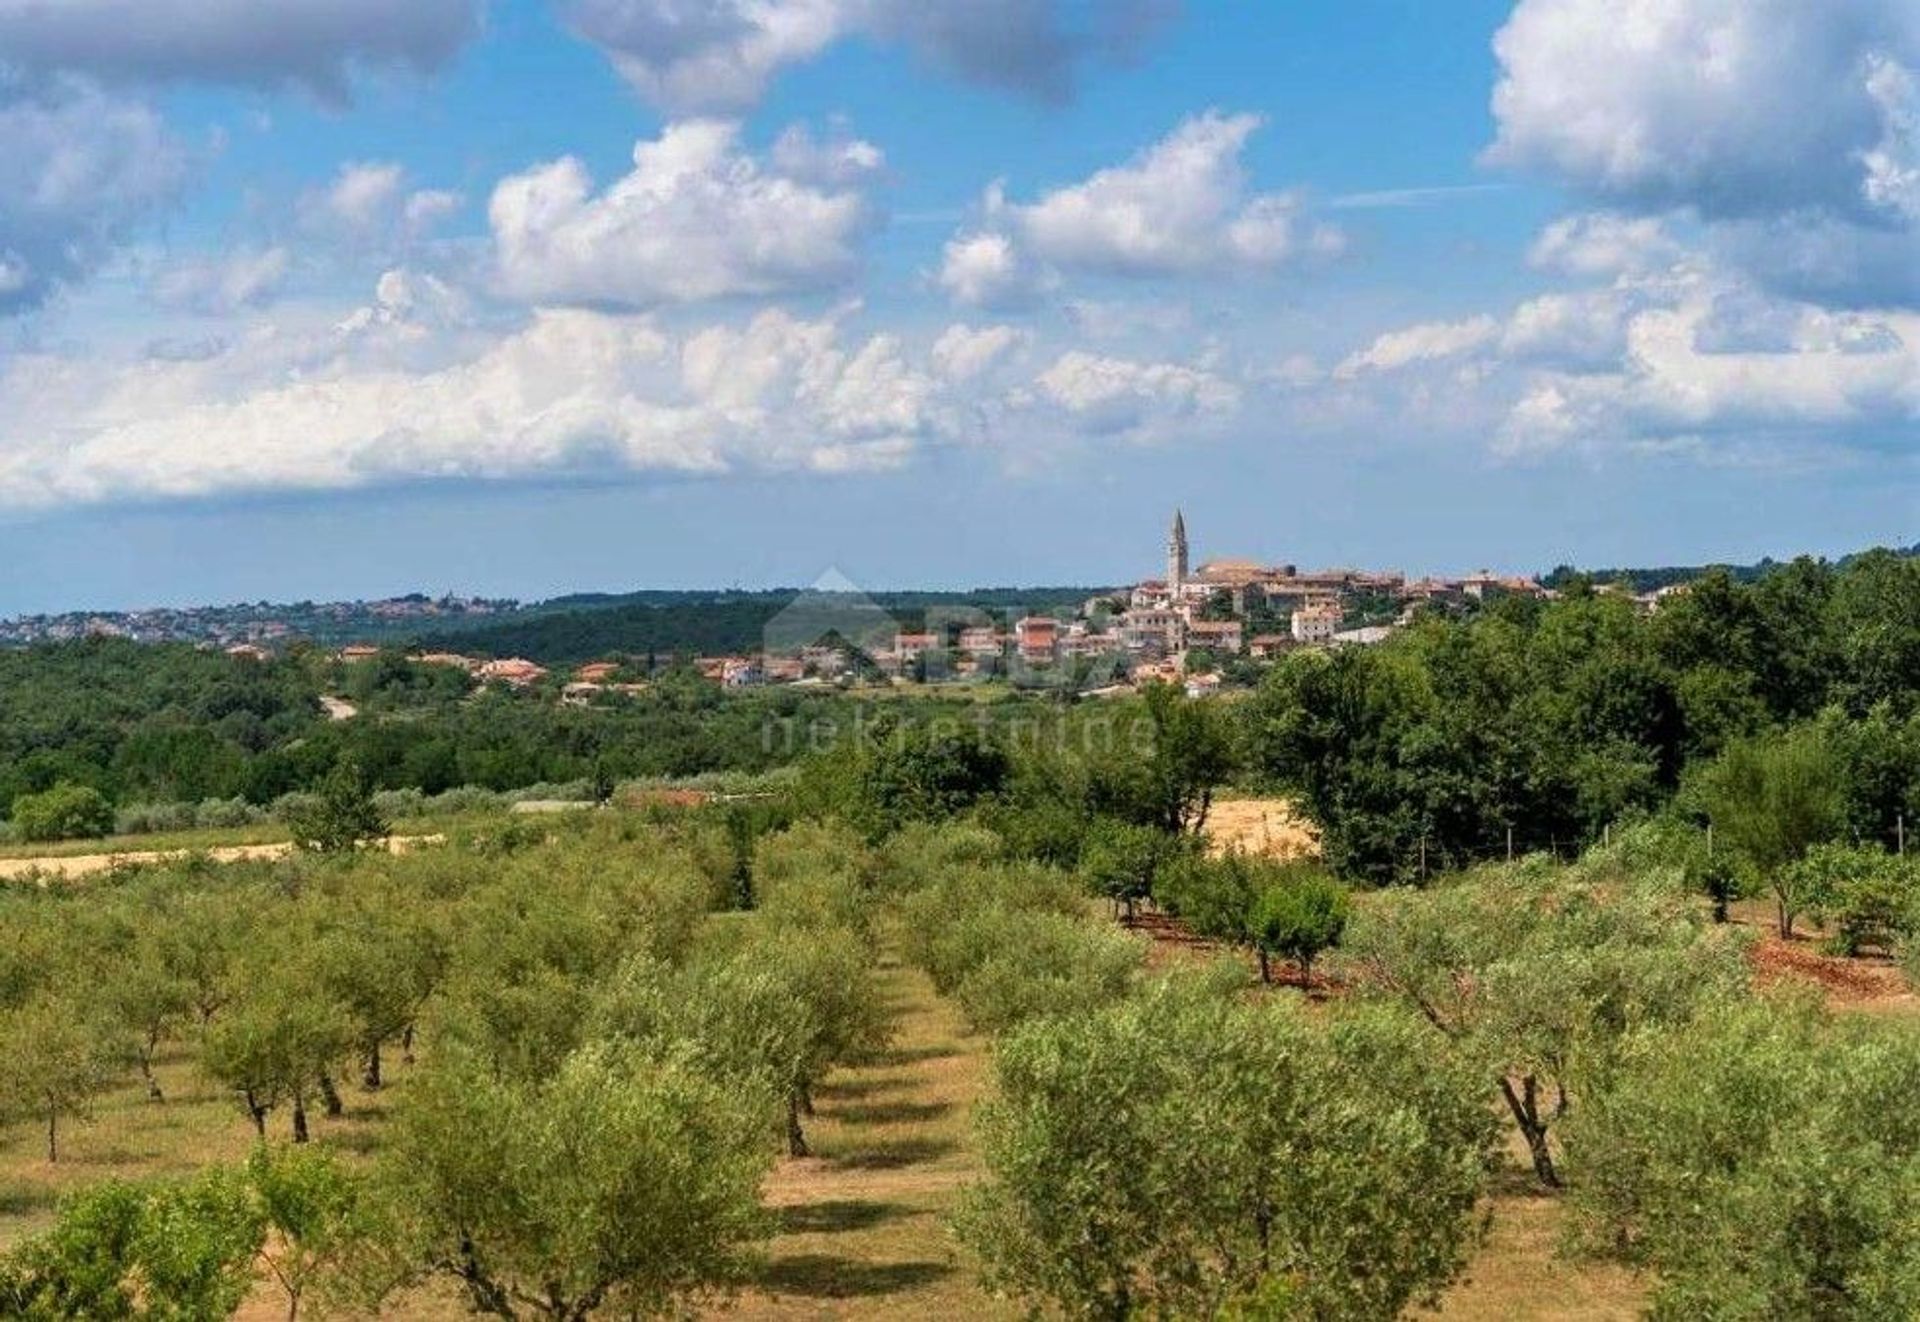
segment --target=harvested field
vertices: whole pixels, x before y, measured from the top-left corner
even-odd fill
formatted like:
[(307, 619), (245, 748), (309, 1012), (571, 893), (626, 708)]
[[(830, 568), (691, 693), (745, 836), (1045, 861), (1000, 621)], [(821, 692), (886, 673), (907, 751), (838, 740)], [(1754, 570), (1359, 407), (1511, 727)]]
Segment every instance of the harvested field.
[(1213, 804), (1207, 819), (1207, 831), (1213, 851), (1217, 853), (1238, 852), (1285, 861), (1319, 856), (1320, 848), (1318, 832), (1310, 822), (1296, 813), (1290, 800), (1248, 798), (1219, 800)]

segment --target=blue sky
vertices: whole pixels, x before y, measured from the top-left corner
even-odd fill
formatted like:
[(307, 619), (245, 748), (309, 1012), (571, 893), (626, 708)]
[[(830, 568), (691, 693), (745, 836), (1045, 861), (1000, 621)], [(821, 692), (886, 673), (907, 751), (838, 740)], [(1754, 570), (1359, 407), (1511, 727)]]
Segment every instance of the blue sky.
[(580, 589), (806, 583), (831, 566), (874, 586), (1116, 581), (1152, 570), (1170, 507), (1184, 505), (1199, 553), (1435, 570), (1738, 559), (1920, 538), (1920, 19), (1905, 0), (1348, 0), (1281, 5), (1191, 0), (417, 0), (400, 19), (376, 0), (0, 0), (0, 283), (0, 611), (445, 590), (533, 597)]

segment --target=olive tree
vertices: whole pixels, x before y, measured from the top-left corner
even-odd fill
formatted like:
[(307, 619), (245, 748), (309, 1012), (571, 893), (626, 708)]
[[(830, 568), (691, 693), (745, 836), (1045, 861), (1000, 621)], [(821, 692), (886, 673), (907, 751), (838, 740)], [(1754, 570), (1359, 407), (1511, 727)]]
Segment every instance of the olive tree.
[(153, 942), (140, 941), (120, 962), (106, 970), (104, 992), (114, 1018), (130, 1036), (133, 1053), (151, 1101), (164, 1101), (164, 1095), (153, 1069), (160, 1046), (177, 1032), (194, 1008), (194, 987), (171, 968)]
[(351, 1047), (354, 1039), (352, 1020), (338, 1004), (322, 996), (299, 976), (261, 977), (252, 981), (245, 999), (229, 1006), (209, 1028), (203, 1039), (200, 1063), (205, 1073), (237, 1094), (258, 1132), (264, 1138), (267, 1114), (284, 1100), (291, 1106), (291, 1138), (301, 1144), (309, 1139), (307, 1102), (320, 1091)]
[(1322, 953), (1338, 944), (1348, 921), (1349, 904), (1346, 889), (1329, 876), (1316, 870), (1293, 871), (1268, 885), (1257, 897), (1246, 922), (1251, 941), (1258, 954), (1263, 982), (1271, 982), (1271, 959), (1276, 956), (1296, 963), (1303, 987), (1310, 986), (1312, 963)]
[(268, 1234), (259, 1249), (259, 1261), (287, 1298), (287, 1322), (297, 1322), (302, 1306), (315, 1290), (374, 1234), (373, 1218), (363, 1186), (332, 1154), (317, 1146), (282, 1148), (261, 1144), (248, 1156), (246, 1182)]
[(359, 765), (344, 759), (331, 769), (312, 796), (287, 811), (286, 821), (297, 849), (321, 853), (345, 853), (385, 837), (390, 825), (376, 806), (371, 782)]
[(131, 1053), (125, 1037), (95, 1006), (74, 995), (47, 991), (18, 1006), (0, 1009), (0, 1114), (36, 1119), (44, 1128), (47, 1162), (59, 1161), (59, 1126), (62, 1118), (85, 1117), (95, 1096), (110, 1084)]
[(453, 1051), (437, 1058), (410, 1084), (381, 1167), (402, 1242), (419, 1269), (456, 1280), (473, 1311), (500, 1318), (579, 1322), (603, 1309), (625, 1316), (669, 1314), (738, 1284), (768, 1226), (757, 1193), (772, 1157), (762, 1139), (766, 1100), (748, 1088), (722, 1086), (683, 1059), (653, 1057), (632, 1044), (602, 1043), (572, 1053), (552, 1077), (533, 1081), (504, 1079)]
[(812, 1091), (830, 1067), (851, 1062), (885, 1044), (890, 1020), (870, 976), (864, 948), (846, 932), (817, 932), (799, 942), (759, 927), (734, 948), (677, 970), (644, 956), (630, 962), (607, 984), (591, 1019), (593, 1033), (638, 1043), (653, 1051), (681, 1050), (723, 1085), (745, 1090), (766, 1089), (782, 1114), (788, 1155), (810, 1156), (802, 1118), (812, 1111)]
[(981, 1112), (981, 1137), (990, 1180), (967, 1195), (957, 1224), (994, 1286), (1073, 1316), (1117, 1319), (1137, 1315), (1388, 1318), (1436, 1294), (1461, 1268), (1476, 1236), (1475, 1205), (1484, 1186), (1495, 1130), (1478, 1076), (1404, 1011), (1370, 1006), (1314, 1017), (1288, 1001), (1244, 1002), (1223, 993), (1218, 979), (1198, 978), (1184, 984), (1165, 983), (1092, 1015), (1034, 1020), (1002, 1039), (995, 1050), (996, 1094)]
[(445, 936), (421, 907), (396, 891), (379, 894), (380, 909), (354, 904), (337, 906), (344, 911), (321, 915), (312, 956), (319, 983), (346, 1012), (352, 1023), (356, 1049), (360, 1052), (363, 1084), (371, 1092), (384, 1084), (382, 1049), (414, 1023), (424, 1003), (443, 978), (448, 956)]
[(1602, 1077), (1610, 1051), (1624, 1034), (1648, 1024), (1685, 1023), (1704, 1000), (1746, 985), (1747, 973), (1738, 936), (1703, 922), (1693, 906), (1659, 889), (1623, 882), (1610, 886), (1583, 886), (1533, 864), (1479, 871), (1423, 892), (1384, 892), (1356, 914), (1344, 945), (1365, 985), (1414, 1009), (1438, 1032), (1484, 1063), (1527, 1146), (1537, 1177), (1547, 1186), (1560, 1185), (1550, 1133), (1582, 1081)]
[(1920, 1210), (1920, 1043), (1907, 1026), (1856, 1016), (1834, 1021), (1809, 998), (1787, 1000), (1740, 997), (1713, 1004), (1690, 1026), (1651, 1026), (1624, 1041), (1609, 1088), (1568, 1119), (1565, 1138), (1574, 1228), (1583, 1247), (1653, 1271), (1655, 1316), (1737, 1319), (1818, 1318), (1855, 1322), (1920, 1315), (1920, 1239), (1912, 1233)]
[(1200, 935), (1252, 949), (1258, 960), (1263, 983), (1271, 983), (1273, 958), (1291, 959), (1299, 966), (1303, 985), (1309, 981), (1313, 960), (1339, 942), (1346, 925), (1349, 907), (1347, 892), (1334, 878), (1313, 864), (1287, 863), (1232, 852), (1221, 858), (1187, 857), (1165, 870), (1155, 897)]
[(263, 1240), (264, 1224), (242, 1180), (233, 1171), (215, 1168), (185, 1182), (149, 1185), (112, 1181), (87, 1188), (64, 1203), (52, 1229), (15, 1250), (0, 1266), (0, 1303), (8, 1316), (46, 1322), (78, 1318), (210, 1319), (231, 1316), (253, 1286), (253, 1262)]
[(1082, 850), (1081, 871), (1092, 891), (1110, 901), (1130, 925), (1134, 919), (1138, 903), (1153, 896), (1157, 872), (1178, 850), (1178, 839), (1155, 827), (1132, 824), (1108, 817), (1090, 827)]

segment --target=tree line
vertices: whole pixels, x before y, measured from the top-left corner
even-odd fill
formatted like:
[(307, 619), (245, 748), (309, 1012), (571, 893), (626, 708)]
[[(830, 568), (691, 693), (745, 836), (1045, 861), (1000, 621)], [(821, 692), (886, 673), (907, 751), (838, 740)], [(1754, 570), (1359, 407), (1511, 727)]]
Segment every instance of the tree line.
[(1920, 560), (1875, 551), (1839, 567), (1802, 560), (1743, 584), (1725, 573), (1709, 574), (1644, 616), (1628, 600), (1574, 579), (1557, 601), (1500, 600), (1470, 619), (1428, 618), (1379, 647), (1295, 656), (1276, 668), (1242, 710), (1242, 749), (1248, 776), (1291, 793), (1322, 828), (1328, 858), (1341, 873), (1373, 881), (1413, 881), (1512, 853), (1576, 853), (1618, 822), (1661, 813), (1703, 827), (1768, 793), (1751, 769), (1764, 764), (1775, 786), (1797, 775), (1810, 785), (1810, 839), (1898, 849), (1904, 823), (1920, 815)]

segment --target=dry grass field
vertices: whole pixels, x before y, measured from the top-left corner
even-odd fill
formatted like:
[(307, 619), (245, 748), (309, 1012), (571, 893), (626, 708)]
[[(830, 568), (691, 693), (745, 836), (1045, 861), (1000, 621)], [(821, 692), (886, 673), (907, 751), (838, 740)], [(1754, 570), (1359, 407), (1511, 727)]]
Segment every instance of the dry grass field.
[(1285, 861), (1318, 856), (1321, 844), (1314, 825), (1296, 813), (1288, 800), (1275, 798), (1234, 798), (1215, 800), (1208, 815), (1206, 830), (1216, 853), (1237, 852)]

